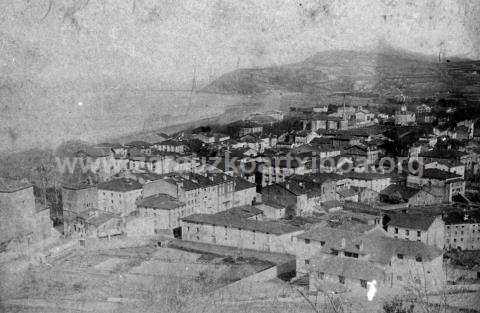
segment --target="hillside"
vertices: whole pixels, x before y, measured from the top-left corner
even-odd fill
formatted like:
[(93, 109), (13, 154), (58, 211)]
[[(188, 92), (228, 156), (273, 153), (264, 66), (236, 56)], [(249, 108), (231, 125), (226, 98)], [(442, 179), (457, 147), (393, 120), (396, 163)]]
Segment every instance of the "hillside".
[(379, 94), (383, 96), (393, 96), (402, 93), (414, 96), (421, 96), (445, 93), (449, 91), (473, 93), (478, 92), (480, 62), (476, 61), (454, 60), (440, 63), (432, 57), (395, 51), (373, 52), (338, 51), (325, 51), (317, 54), (301, 62), (297, 63), (274, 67), (255, 69), (240, 69), (223, 75), (204, 88), (206, 92), (233, 94), (252, 94), (276, 90), (294, 92), (305, 92), (319, 94), (329, 94), (335, 92), (358, 92)]

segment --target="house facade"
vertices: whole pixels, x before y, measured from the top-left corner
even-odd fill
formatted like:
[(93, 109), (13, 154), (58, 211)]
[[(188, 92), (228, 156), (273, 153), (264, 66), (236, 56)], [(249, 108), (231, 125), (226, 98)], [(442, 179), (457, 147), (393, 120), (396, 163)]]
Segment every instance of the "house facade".
[(445, 224), (440, 216), (436, 216), (423, 214), (396, 213), (398, 214), (388, 214), (387, 231), (388, 233), (395, 238), (406, 239), (406, 240), (423, 242), (427, 245), (431, 245), (443, 249), (445, 245)]
[(258, 221), (246, 219), (230, 214), (218, 214), (196, 214), (182, 218), (182, 239), (186, 240), (220, 245), (234, 247), (242, 249), (248, 249), (271, 252), (294, 254), (294, 246), (292, 245), (295, 236), (303, 232), (302, 228), (274, 221)]
[(136, 210), (136, 201), (142, 196), (142, 186), (139, 182), (132, 179), (122, 178), (114, 179), (97, 185), (98, 199), (98, 209), (101, 210), (125, 216)]

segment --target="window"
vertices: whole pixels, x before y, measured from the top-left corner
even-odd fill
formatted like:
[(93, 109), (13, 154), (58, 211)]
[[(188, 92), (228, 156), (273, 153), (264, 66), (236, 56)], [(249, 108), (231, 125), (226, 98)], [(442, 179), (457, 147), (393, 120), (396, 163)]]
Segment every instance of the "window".
[(325, 246), (325, 242), (323, 241), (320, 242), (320, 243), (322, 247)]
[(310, 244), (310, 239), (304, 239), (305, 243), (306, 244)]
[(360, 284), (362, 288), (367, 288), (367, 281), (365, 280), (360, 280)]
[(395, 234), (398, 234), (398, 228), (395, 228), (394, 231)]
[(418, 262), (422, 262), (422, 257), (418, 256), (416, 258), (417, 263)]
[(305, 261), (305, 265), (309, 265), (310, 264), (310, 260), (309, 259), (305, 259), (304, 263)]
[(403, 259), (404, 258), (403, 254), (397, 254), (397, 258), (399, 259)]
[(421, 231), (417, 231), (417, 237), (420, 237), (421, 235)]
[(339, 280), (339, 283), (344, 284), (345, 284), (345, 277), (343, 276), (338, 276)]
[(318, 272), (318, 279), (323, 280), (324, 278), (324, 272)]
[(409, 230), (406, 230), (405, 233), (406, 236), (409, 236)]
[(403, 280), (402, 276), (398, 275), (397, 277), (397, 281), (402, 281)]

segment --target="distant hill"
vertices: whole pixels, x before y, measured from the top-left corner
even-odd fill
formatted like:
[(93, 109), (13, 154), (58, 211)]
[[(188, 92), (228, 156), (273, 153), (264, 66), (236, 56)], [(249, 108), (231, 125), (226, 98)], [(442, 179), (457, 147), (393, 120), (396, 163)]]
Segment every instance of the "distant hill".
[[(397, 51), (368, 52), (346, 51), (323, 51), (301, 62), (292, 64), (265, 68), (240, 69), (223, 75), (205, 87), (204, 91), (210, 92), (232, 94), (253, 94), (276, 90), (292, 92), (305, 92), (319, 94), (329, 94), (335, 92), (349, 92), (378, 94), (384, 96), (392, 96), (401, 93), (414, 96), (444, 93), (456, 88), (462, 89), (475, 83), (470, 80), (467, 76), (479, 66), (479, 61), (454, 60), (447, 62), (439, 62), (432, 57)], [(453, 68), (459, 74), (456, 68), (461, 65), (460, 76), (450, 76)]]

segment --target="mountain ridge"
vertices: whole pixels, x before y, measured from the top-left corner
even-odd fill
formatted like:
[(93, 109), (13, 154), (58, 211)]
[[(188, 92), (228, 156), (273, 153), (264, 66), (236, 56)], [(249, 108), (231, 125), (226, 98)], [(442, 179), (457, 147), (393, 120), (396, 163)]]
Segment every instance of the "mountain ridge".
[[(476, 61), (458, 58), (454, 58), (440, 62), (433, 56), (422, 55), (417, 53), (401, 51), (392, 49), (384, 49), (376, 52), (362, 52), (347, 50), (332, 50), (319, 52), (299, 62), (271, 67), (239, 69), (224, 74), (206, 86), (202, 91), (229, 94), (252, 94), (268, 92), (275, 90), (290, 92), (299, 92), (327, 94), (335, 92), (360, 92), (375, 93), (386, 96), (401, 93), (413, 95), (420, 94), (431, 94), (448, 92), (456, 83), (452, 77), (448, 77), (448, 71), (455, 64), (470, 64), (466, 68), (467, 72), (475, 68)], [(459, 85), (463, 84), (462, 78), (457, 75), (456, 80), (460, 78)]]

